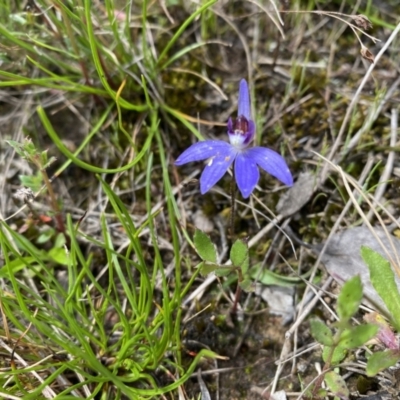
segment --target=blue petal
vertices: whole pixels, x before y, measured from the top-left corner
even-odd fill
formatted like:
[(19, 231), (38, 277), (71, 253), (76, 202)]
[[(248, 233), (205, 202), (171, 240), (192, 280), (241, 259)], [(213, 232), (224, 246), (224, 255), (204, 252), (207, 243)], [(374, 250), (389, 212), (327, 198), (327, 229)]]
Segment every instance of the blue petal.
[(229, 145), (224, 154), (223, 152), (220, 153), (210, 159), (205, 168), (201, 176), (200, 180), (200, 184), (201, 194), (205, 194), (209, 190), (219, 181), (226, 172), (236, 158), (237, 150), (233, 147)]
[(238, 116), (244, 116), (247, 120), (251, 120), (250, 102), (249, 91), (247, 83), (245, 79), (241, 79), (239, 87), (238, 109)]
[(230, 144), (226, 142), (222, 141), (212, 140), (208, 140), (195, 143), (187, 149), (179, 156), (174, 164), (179, 166), (185, 164), (189, 162), (205, 160), (211, 157), (215, 156), (219, 154), (225, 154), (229, 152)]
[(237, 154), (235, 162), (235, 178), (238, 186), (243, 198), (248, 198), (253, 191), (259, 179), (259, 171), (256, 162), (249, 156), (247, 152)]
[(274, 151), (270, 149), (262, 147), (254, 147), (246, 150), (246, 157), (251, 158), (255, 162), (263, 169), (270, 174), (288, 186), (293, 186), (293, 178), (291, 173), (283, 157)]

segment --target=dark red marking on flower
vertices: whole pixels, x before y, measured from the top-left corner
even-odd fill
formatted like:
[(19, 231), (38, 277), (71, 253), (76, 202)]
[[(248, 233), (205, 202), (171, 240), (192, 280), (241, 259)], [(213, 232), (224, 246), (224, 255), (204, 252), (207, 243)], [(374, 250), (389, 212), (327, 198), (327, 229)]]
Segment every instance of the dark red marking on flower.
[(242, 134), (242, 135), (248, 132), (249, 126), (249, 124), (247, 118), (243, 116), (238, 116), (238, 117), (234, 122), (234, 130), (236, 134)]

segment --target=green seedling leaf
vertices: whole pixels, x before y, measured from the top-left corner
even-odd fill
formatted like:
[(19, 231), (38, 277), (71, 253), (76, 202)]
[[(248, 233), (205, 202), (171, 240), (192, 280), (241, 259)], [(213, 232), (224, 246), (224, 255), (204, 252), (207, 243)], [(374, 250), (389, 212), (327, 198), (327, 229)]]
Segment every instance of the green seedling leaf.
[(304, 284), (303, 278), (304, 280), (312, 273), (310, 271), (300, 277), (290, 277), (282, 276), (278, 274), (268, 270), (263, 269), (260, 274), (260, 265), (256, 265), (250, 269), (249, 273), (252, 278), (266, 285), (274, 285), (284, 287), (291, 287), (296, 286), (300, 284)]
[(361, 302), (363, 296), (361, 280), (359, 276), (355, 276), (347, 281), (343, 286), (338, 297), (337, 310), (341, 322), (347, 321), (357, 312)]
[(355, 348), (363, 345), (371, 339), (376, 335), (378, 331), (378, 326), (371, 324), (365, 324), (359, 325), (345, 330), (341, 335), (339, 343), (341, 347), (348, 349)]
[(249, 261), (248, 248), (247, 243), (246, 243), (240, 239), (235, 241), (231, 249), (230, 256), (230, 261), (231, 259), (233, 265), (242, 269), (242, 273), (245, 274), (248, 270), (249, 265)]
[(394, 273), (389, 262), (381, 255), (368, 247), (362, 246), (361, 249), (361, 255), (369, 270), (371, 282), (377, 292), (384, 302), (391, 315), (393, 324), (397, 330), (400, 330), (400, 295), (395, 280)]
[(17, 154), (24, 158), (25, 158), (25, 154), (24, 150), (22, 146), (19, 142), (11, 140), (7, 140), (6, 142), (17, 152)]
[[(332, 365), (335, 365), (339, 363), (345, 358), (347, 354), (347, 350), (340, 346), (336, 346), (333, 352), (332, 357), (330, 361)], [(322, 357), (324, 362), (328, 362), (329, 356), (331, 352), (332, 347), (328, 346), (324, 346), (322, 354)]]
[(366, 370), (367, 376), (374, 376), (380, 372), (396, 364), (400, 359), (400, 354), (399, 350), (387, 350), (385, 351), (377, 352), (371, 355), (367, 362)]
[(43, 162), (42, 168), (45, 169), (46, 169), (57, 160), (55, 157), (51, 157), (50, 159), (45, 162)]
[(329, 327), (320, 320), (318, 319), (313, 319), (310, 321), (311, 333), (312, 335), (317, 342), (325, 346), (330, 346), (334, 345), (333, 334)]
[(253, 282), (250, 278), (247, 278), (240, 282), (239, 285), (244, 291), (249, 292), (254, 291), (254, 287)]
[(214, 245), (209, 237), (203, 232), (197, 229), (194, 236), (194, 243), (196, 250), (201, 258), (205, 261), (215, 264), (217, 261), (217, 253)]
[(57, 234), (56, 239), (54, 245), (55, 248), (62, 248), (66, 243), (66, 239), (64, 233), (61, 233), (61, 232)]
[(49, 252), (49, 256), (57, 263), (63, 265), (68, 265), (69, 261), (68, 256), (65, 249), (63, 248), (52, 248)]
[(35, 146), (31, 140), (31, 139), (27, 138), (25, 139), (24, 139), (22, 143), (15, 141), (8, 141), (8, 144), (13, 147), (18, 154), (22, 157), (29, 160), (31, 156), (32, 157), (37, 154), (37, 151)]
[(55, 232), (56, 231), (52, 228), (49, 228), (47, 229), (41, 233), (36, 241), (36, 243), (41, 244), (43, 244), (47, 242), (54, 236)]
[(43, 183), (42, 175), (41, 174), (39, 170), (35, 175), (20, 175), (19, 178), (22, 186), (29, 188), (34, 192), (36, 192), (39, 190)]
[(39, 154), (40, 158), (40, 165), (44, 168), (48, 161), (48, 154), (46, 149), (45, 151), (43, 151)]
[(29, 160), (30, 157), (35, 155), (37, 152), (35, 146), (30, 139), (25, 139), (22, 143), (15, 141), (11, 140), (7, 141), (8, 144), (12, 147), (13, 147), (16, 152), (23, 158)]
[(222, 276), (226, 276), (228, 275), (233, 271), (231, 267), (221, 267), (217, 269), (216, 268), (215, 273), (216, 275), (222, 277)]
[[(328, 390), (323, 388), (319, 388), (317, 392), (317, 397), (315, 398), (319, 399), (324, 398), (328, 396)], [(304, 397), (312, 399), (314, 398), (312, 392), (304, 393), (309, 395), (307, 396)]]
[(22, 144), (23, 148), (27, 154), (27, 155), (32, 157), (37, 155), (38, 154), (38, 150), (37, 150), (35, 145), (30, 138), (26, 138)]
[(199, 264), (198, 268), (200, 269), (200, 273), (204, 276), (206, 276), (211, 273), (215, 271), (218, 267), (219, 269), (219, 265), (213, 263), (209, 263), (203, 262)]
[(350, 394), (348, 389), (344, 380), (340, 375), (333, 371), (331, 371), (326, 373), (324, 378), (327, 385), (333, 394), (338, 397), (342, 399), (348, 399)]

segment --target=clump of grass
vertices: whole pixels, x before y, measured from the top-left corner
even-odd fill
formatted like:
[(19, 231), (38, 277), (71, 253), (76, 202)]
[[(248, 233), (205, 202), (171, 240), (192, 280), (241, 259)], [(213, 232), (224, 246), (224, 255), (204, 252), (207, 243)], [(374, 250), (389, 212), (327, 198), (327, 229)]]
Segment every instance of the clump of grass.
[[(134, 224), (126, 207), (108, 184), (99, 177), (104, 195), (108, 200), (113, 219), (125, 233), (127, 242), (120, 249), (115, 248), (108, 219), (103, 213), (99, 218), (101, 237), (84, 234), (68, 215), (62, 238), (48, 237), (49, 250), (36, 245), (3, 221), (1, 225), (0, 243), (5, 263), (0, 276), (5, 284), (1, 304), (4, 332), (3, 344), (9, 352), (3, 373), (2, 393), (29, 398), (64, 396), (90, 397), (99, 394), (119, 398), (123, 395), (132, 397), (149, 398), (174, 390), (187, 380), (202, 356), (215, 357), (215, 353), (208, 350), (200, 351), (186, 369), (182, 369), (181, 312), (180, 305), (193, 280), (184, 286), (181, 282), (181, 260), (176, 219), (170, 219), (170, 232), (174, 257), (174, 292), (170, 293), (168, 279), (158, 243), (155, 220), (160, 211), (152, 211), (150, 193), (146, 190), (147, 215), (141, 225)], [(154, 253), (150, 259), (139, 237), (144, 230), (148, 230)], [(85, 252), (87, 246), (103, 250), (102, 260), (95, 260), (92, 252)], [(151, 177), (152, 157), (148, 156), (148, 189)], [(166, 205), (171, 211), (174, 207), (172, 196)], [(159, 379), (167, 381), (174, 377), (169, 383), (160, 386)], [(26, 144), (32, 155), (32, 142)], [(95, 265), (101, 261), (101, 268)]]
[[(31, 218), (31, 237), (27, 238), (21, 229), (17, 230), (5, 220), (1, 221), (0, 241), (4, 266), (2, 270), (3, 293), (1, 303), (3, 325), (2, 346), (7, 352), (1, 382), (1, 395), (10, 398), (96, 398), (152, 398), (176, 390), (190, 377), (202, 357), (217, 357), (213, 351), (203, 349), (188, 360), (183, 352), (181, 333), (181, 304), (195, 278), (182, 283), (182, 258), (180, 251), (179, 214), (168, 173), (165, 145), (159, 125), (160, 113), (170, 111), (158, 89), (158, 77), (170, 57), (169, 51), (195, 18), (216, 1), (210, 1), (188, 15), (174, 35), (166, 39), (164, 50), (158, 55), (152, 54), (146, 43), (151, 33), (147, 1), (142, 4), (139, 28), (142, 41), (132, 40), (131, 32), (137, 22), (131, 20), (134, 8), (119, 10), (110, 2), (96, 10), (90, 2), (56, 2), (49, 7), (45, 1), (36, 1), (28, 11), (16, 10), (8, 3), (3, 7), (15, 17), (9, 26), (0, 25), (0, 31), (5, 38), (4, 47), (22, 50), (26, 53), (25, 65), (19, 64), (0, 71), (3, 88), (18, 87), (22, 94), (27, 86), (45, 89), (33, 97), (39, 102), (52, 92), (57, 94), (58, 102), (79, 113), (79, 102), (87, 103), (98, 118), (76, 150), (71, 151), (53, 127), (46, 102), (35, 110), (46, 132), (58, 149), (67, 159), (50, 179), (46, 152), (39, 152), (32, 142), (12, 142), (17, 152), (40, 170), (44, 188), (24, 200), (28, 208), (20, 209), (17, 215), (27, 221)], [(72, 163), (88, 174), (98, 174), (99, 194), (105, 203), (97, 220), (96, 235), (85, 233), (86, 222), (84, 211), (75, 222), (70, 215), (61, 210), (62, 198), (52, 186)], [(126, 142), (135, 151), (132, 160), (119, 162), (116, 167), (96, 166), (82, 157), (97, 136), (106, 134), (105, 125), (107, 130)], [(143, 165), (143, 190), (140, 197), (145, 213), (138, 222), (133, 220), (131, 212), (120, 198), (115, 179), (110, 186), (105, 176), (121, 176), (125, 171), (137, 169)], [(160, 213), (168, 220), (169, 251), (173, 272), (168, 274), (158, 239)], [(164, 200), (155, 208), (151, 191), (153, 161), (156, 156), (160, 166)], [(137, 141), (124, 121), (129, 111), (142, 119), (137, 129), (145, 140)], [(37, 190), (37, 180), (25, 178), (25, 184)], [(117, 248), (114, 236), (119, 229), (124, 237)], [(47, 220), (32, 218), (35, 212), (48, 215)], [(171, 57), (176, 61), (186, 53), (181, 51)], [(20, 62), (21, 53), (8, 53)], [(170, 279), (174, 281), (174, 290), (170, 290)], [(53, 232), (44, 236), (44, 230)], [(22, 216), (26, 209), (30, 215)]]

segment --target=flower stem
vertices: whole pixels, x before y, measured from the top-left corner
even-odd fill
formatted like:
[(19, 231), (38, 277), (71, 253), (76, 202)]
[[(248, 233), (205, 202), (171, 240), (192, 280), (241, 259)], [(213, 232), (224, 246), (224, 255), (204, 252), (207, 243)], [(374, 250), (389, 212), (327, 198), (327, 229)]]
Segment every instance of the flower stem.
[(234, 301), (231, 310), (231, 314), (236, 314), (237, 310), (237, 307), (240, 299), (241, 293), (242, 288), (241, 290), (240, 282), (241, 282), (243, 278), (242, 277), (241, 270), (239, 274), (238, 272), (238, 279), (237, 284)]
[[(231, 201), (230, 236), (230, 247), (232, 247), (234, 241), (234, 237), (235, 233), (234, 232), (235, 215), (236, 209), (235, 210), (236, 185), (234, 171), (233, 169), (232, 173), (231, 190)], [(236, 289), (234, 301), (231, 310), (231, 314), (236, 314), (237, 310), (237, 306), (240, 298), (241, 292), (240, 282), (242, 281), (241, 272), (238, 276), (237, 288)]]
[(234, 236), (235, 210), (235, 205), (236, 189), (236, 185), (234, 171), (232, 171), (231, 192), (231, 205), (230, 226), (230, 238), (229, 242), (230, 246), (231, 247), (233, 243)]

